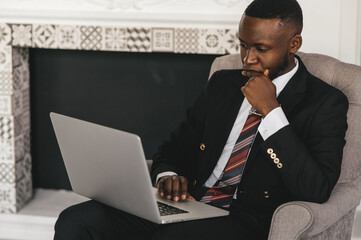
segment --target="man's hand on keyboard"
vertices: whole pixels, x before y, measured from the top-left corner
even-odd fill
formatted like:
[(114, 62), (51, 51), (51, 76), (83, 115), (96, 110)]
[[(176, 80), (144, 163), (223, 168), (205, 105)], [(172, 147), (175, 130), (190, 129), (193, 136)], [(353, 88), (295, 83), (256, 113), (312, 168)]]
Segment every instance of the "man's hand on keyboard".
[(194, 200), (194, 198), (189, 195), (187, 191), (188, 181), (185, 177), (181, 176), (174, 175), (172, 176), (165, 176), (159, 179), (157, 186), (158, 191), (161, 197), (171, 200), (171, 199), (175, 201), (184, 200), (188, 197), (189, 198)]

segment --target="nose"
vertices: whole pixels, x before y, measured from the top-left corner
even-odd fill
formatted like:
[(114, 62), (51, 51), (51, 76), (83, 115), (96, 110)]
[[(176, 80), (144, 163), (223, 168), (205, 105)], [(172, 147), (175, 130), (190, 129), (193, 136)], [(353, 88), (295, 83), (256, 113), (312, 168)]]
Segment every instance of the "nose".
[(254, 48), (250, 48), (246, 50), (246, 52), (245, 56), (243, 60), (244, 60), (244, 64), (246, 65), (250, 65), (257, 64), (258, 60), (258, 58), (255, 52), (255, 49)]

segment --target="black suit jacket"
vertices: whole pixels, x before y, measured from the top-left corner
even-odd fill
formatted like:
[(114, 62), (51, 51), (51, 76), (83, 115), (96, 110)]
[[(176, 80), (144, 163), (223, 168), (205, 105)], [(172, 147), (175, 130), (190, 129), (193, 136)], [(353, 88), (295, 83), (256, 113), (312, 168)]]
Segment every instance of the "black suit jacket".
[[(327, 201), (339, 177), (347, 124), (346, 114), (348, 109), (348, 101), (343, 93), (310, 74), (299, 58), (299, 68), (280, 94), (278, 100), (290, 124), (269, 137), (265, 142), (258, 133), (251, 150), (237, 193), (237, 203), (247, 209), (253, 214), (266, 217), (267, 221), (278, 206), (286, 202), (296, 200), (309, 201), (321, 203)], [(173, 171), (188, 178), (190, 193), (200, 200), (205, 191), (202, 186), (211, 174), (219, 158), (233, 126), (244, 97), (240, 89), (248, 80), (237, 70), (222, 70), (214, 74), (194, 104), (187, 112), (187, 117), (171, 135), (169, 140), (163, 143), (153, 158), (152, 175), (153, 179), (160, 173), (166, 171)], [(282, 165), (277, 165), (271, 157), (271, 149)], [(205, 150), (200, 149), (201, 144), (205, 144)]]

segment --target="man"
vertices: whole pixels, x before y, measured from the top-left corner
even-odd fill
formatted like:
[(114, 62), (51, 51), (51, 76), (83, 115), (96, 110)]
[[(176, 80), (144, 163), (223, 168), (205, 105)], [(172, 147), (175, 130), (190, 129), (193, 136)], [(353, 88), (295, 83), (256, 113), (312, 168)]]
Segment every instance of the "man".
[(344, 94), (310, 74), (296, 54), (302, 44), (302, 11), (296, 0), (255, 0), (248, 7), (240, 22), (239, 35), (244, 71), (236, 70), (225, 70), (216, 72), (187, 114), (187, 118), (171, 135), (170, 139), (162, 144), (153, 159), (152, 174), (161, 196), (176, 201), (180, 201), (188, 197), (229, 210), (230, 216), (167, 225), (161, 226), (91, 201), (66, 209), (60, 216), (57, 222), (55, 239), (119, 239), (123, 238), (164, 239), (214, 239), (219, 238), (252, 239), (267, 239), (272, 214), (279, 205), (289, 201), (298, 200), (322, 203), (327, 201), (339, 177), (345, 133), (347, 128), (346, 117), (348, 102)]

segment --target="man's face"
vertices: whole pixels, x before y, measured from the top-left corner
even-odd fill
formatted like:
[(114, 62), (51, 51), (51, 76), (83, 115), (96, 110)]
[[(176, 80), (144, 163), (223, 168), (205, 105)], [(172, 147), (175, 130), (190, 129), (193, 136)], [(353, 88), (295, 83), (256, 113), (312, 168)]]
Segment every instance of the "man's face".
[(254, 70), (263, 72), (267, 69), (269, 69), (269, 76), (271, 80), (291, 70), (294, 66), (293, 56), (290, 52), (290, 41), (293, 37), (290, 29), (280, 27), (279, 25), (280, 19), (263, 19), (250, 17), (244, 15), (240, 21), (239, 30), (239, 36), (241, 48), (241, 56), (244, 67), (246, 69)]

